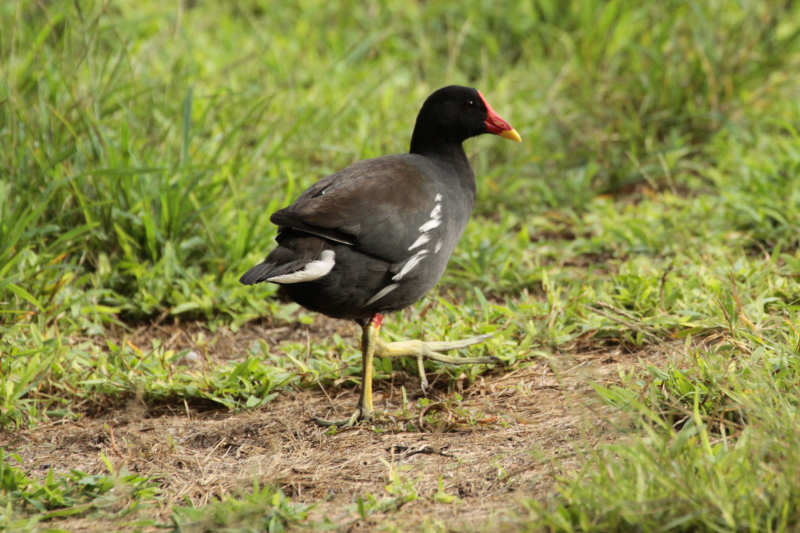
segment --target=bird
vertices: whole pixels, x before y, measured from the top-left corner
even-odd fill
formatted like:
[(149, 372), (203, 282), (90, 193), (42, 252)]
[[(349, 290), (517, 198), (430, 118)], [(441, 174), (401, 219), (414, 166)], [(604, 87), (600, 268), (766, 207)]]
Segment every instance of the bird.
[(240, 282), (246, 285), (269, 282), (280, 285), (279, 294), (309, 310), (335, 318), (354, 320), (361, 327), (362, 383), (359, 403), (350, 418), (337, 421), (315, 419), (320, 425), (346, 427), (372, 420), (374, 413), (372, 386), (374, 357), (416, 357), (423, 391), (427, 385), (423, 363), (426, 358), (452, 364), (492, 363), (496, 358), (447, 357), (440, 352), (459, 349), (485, 341), (491, 334), (453, 341), (431, 341), (413, 340), (384, 342), (379, 333), (385, 314), (406, 308), (421, 299), (440, 279), (472, 212), (476, 194), (475, 176), (462, 145), (465, 140), (488, 132), (521, 143), (520, 134), (494, 111), (479, 89), (453, 85), (437, 89), (425, 100), (417, 116), (408, 152), (361, 160), (314, 183), (290, 205), (271, 214), (270, 221), (278, 227), (277, 245), (264, 260), (241, 275)]

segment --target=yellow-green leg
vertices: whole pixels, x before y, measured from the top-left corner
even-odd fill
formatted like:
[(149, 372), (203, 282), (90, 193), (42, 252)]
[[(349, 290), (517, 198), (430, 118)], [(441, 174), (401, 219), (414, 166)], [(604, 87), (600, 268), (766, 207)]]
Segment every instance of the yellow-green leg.
[(325, 426), (350, 427), (354, 425), (359, 421), (367, 421), (371, 419), (374, 413), (373, 400), (373, 389), (374, 357), (379, 331), (383, 318), (381, 314), (377, 314), (362, 326), (362, 386), (359, 404), (349, 419), (334, 421), (325, 420), (318, 418), (314, 420), (319, 424)]
[(379, 332), (384, 317), (378, 313), (362, 326), (362, 386), (359, 404), (349, 419), (333, 421), (318, 418), (314, 420), (319, 424), (325, 426), (350, 427), (361, 421), (369, 421), (374, 414), (373, 399), (373, 387), (374, 357), (416, 357), (422, 390), (426, 391), (428, 384), (424, 369), (424, 360), (429, 359), (448, 364), (483, 364), (500, 362), (496, 357), (448, 357), (439, 352), (464, 348), (484, 341), (492, 336), (491, 333), (454, 341), (425, 342), (418, 340), (408, 340), (387, 343), (380, 339)]

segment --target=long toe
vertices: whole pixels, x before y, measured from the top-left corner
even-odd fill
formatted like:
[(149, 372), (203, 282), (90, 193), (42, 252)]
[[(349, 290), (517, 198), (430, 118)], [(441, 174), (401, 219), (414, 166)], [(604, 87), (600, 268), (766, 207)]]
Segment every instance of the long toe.
[(416, 357), (422, 391), (427, 392), (428, 382), (424, 367), (424, 359), (434, 360), (442, 363), (456, 365), (501, 363), (500, 359), (493, 356), (481, 357), (454, 357), (443, 355), (440, 351), (456, 350), (480, 343), (493, 336), (491, 333), (453, 341), (435, 341), (427, 342), (419, 340), (409, 340), (386, 343), (380, 339), (376, 339), (375, 356), (387, 358), (394, 357)]
[(429, 341), (425, 343), (430, 349), (437, 352), (461, 349), (473, 345), (478, 344), (494, 336), (494, 333), (488, 333), (459, 340), (449, 341)]
[(351, 415), (349, 418), (341, 420), (330, 420), (319, 418), (314, 418), (314, 422), (323, 427), (330, 427), (347, 428), (352, 427), (363, 421), (369, 421), (372, 417), (371, 415), (366, 417), (362, 416), (362, 410), (358, 407)]
[(444, 355), (440, 352), (464, 348), (484, 341), (494, 334), (485, 334), (464, 339), (452, 341), (428, 341), (414, 340), (398, 341), (388, 343), (378, 339), (375, 353), (376, 357), (414, 357), (433, 360), (449, 364), (480, 364), (497, 363), (501, 360), (493, 356), (479, 357), (452, 357)]

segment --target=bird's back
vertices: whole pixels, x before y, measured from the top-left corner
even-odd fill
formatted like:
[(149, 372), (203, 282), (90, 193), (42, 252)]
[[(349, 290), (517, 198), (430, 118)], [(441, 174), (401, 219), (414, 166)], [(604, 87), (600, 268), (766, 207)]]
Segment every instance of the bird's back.
[[(244, 284), (265, 281), (281, 282), (283, 294), (305, 307), (334, 317), (362, 319), (375, 313), (398, 310), (414, 303), (433, 287), (440, 278), (470, 215), (474, 201), (474, 178), (470, 169), (468, 175), (448, 162), (415, 154), (403, 154), (362, 161), (321, 180), (307, 190), (291, 205), (274, 213), (271, 220), (279, 226), (278, 246), (265, 260), (242, 277)], [(324, 271), (324, 275), (311, 279), (314, 275)]]

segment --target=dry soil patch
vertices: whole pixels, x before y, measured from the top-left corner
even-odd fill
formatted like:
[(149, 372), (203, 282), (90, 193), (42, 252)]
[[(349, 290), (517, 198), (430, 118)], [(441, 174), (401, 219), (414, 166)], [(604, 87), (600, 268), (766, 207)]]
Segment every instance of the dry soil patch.
[[(612, 415), (598, 403), (589, 383), (615, 382), (619, 367), (666, 356), (664, 351), (630, 355), (613, 350), (560, 356), (549, 360), (537, 360), (516, 369), (498, 369), (470, 384), (455, 382), (430, 392), (428, 407), (420, 407), (415, 400), (422, 394), (414, 375), (376, 382), (375, 405), (386, 414), (374, 425), (331, 433), (313, 423), (313, 416), (344, 417), (352, 411), (359, 393), (354, 388), (313, 389), (283, 391), (274, 401), (257, 410), (235, 413), (221, 410), (199, 411), (183, 404), (153, 411), (134, 400), (96, 416), (70, 422), (66, 421), (17, 432), (0, 433), (0, 446), (21, 456), (25, 470), (43, 477), (48, 470), (65, 471), (75, 468), (94, 474), (107, 471), (101, 456), (107, 457), (117, 468), (159, 477), (164, 491), (163, 507), (156, 511), (167, 522), (171, 504), (189, 500), (199, 506), (214, 498), (252, 485), (254, 478), (280, 488), (296, 502), (315, 503), (313, 519), (329, 518), (346, 530), (367, 531), (389, 519), (411, 528), (433, 519), (468, 530), (513, 510), (520, 498), (543, 496), (552, 488), (555, 475), (578, 467), (582, 451), (616, 436)], [(359, 497), (387, 498), (393, 473), (417, 490), (417, 498), (397, 513), (391, 508), (360, 520), (354, 506)], [(218, 341), (234, 343), (220, 355), (221, 359), (236, 351), (235, 345), (260, 332), (250, 331), (229, 337), (226, 331)], [(93, 530), (92, 521), (81, 520), (57, 526)], [(448, 504), (435, 497), (441, 486), (444, 492), (458, 498)], [(325, 321), (322, 334), (341, 326)], [(410, 401), (403, 403), (402, 386)]]

